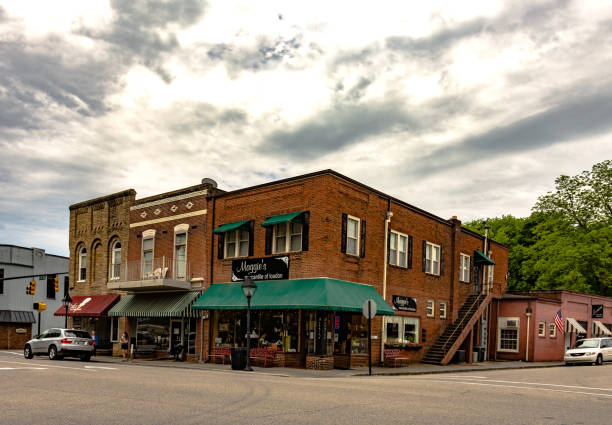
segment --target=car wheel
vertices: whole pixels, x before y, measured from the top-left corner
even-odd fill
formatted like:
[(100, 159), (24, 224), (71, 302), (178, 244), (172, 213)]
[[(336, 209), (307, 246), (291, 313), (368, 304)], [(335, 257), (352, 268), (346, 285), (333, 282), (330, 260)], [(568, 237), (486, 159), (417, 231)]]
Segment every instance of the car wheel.
[(81, 361), (88, 362), (90, 361), (91, 357), (91, 355), (87, 354), (83, 355), (80, 356)]
[(595, 362), (594, 365), (601, 366), (603, 363), (602, 355), (600, 353), (597, 357)]
[(58, 359), (57, 348), (53, 345), (49, 347), (48, 354), (50, 360), (56, 360)]
[(27, 359), (32, 359), (33, 357), (32, 349), (31, 349), (30, 345), (26, 345), (24, 348), (24, 357)]

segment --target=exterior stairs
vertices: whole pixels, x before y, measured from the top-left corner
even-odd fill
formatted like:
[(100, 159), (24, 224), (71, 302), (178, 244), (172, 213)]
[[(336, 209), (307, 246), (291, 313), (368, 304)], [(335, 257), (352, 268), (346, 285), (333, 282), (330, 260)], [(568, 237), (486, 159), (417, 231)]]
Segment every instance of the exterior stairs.
[(452, 359), (455, 353), (461, 346), (465, 339), (473, 328), (474, 324), (478, 321), (482, 314), (493, 298), (493, 293), (486, 295), (482, 294), (474, 295), (470, 295), (464, 303), (459, 311), (457, 319), (451, 324), (447, 326), (445, 330), (430, 348), (421, 361), (423, 363), (442, 365), (448, 364)]

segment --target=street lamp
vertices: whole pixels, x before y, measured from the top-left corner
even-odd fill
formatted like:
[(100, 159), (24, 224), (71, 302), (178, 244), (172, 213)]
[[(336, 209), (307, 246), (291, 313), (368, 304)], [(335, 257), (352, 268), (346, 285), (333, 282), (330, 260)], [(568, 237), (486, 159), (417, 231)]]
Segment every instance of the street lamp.
[(72, 303), (72, 299), (69, 294), (67, 290), (66, 293), (62, 301), (65, 308), (65, 328), (67, 328), (68, 313), (68, 309), (71, 303)]
[(247, 352), (246, 357), (247, 365), (245, 371), (253, 371), (250, 365), (250, 336), (251, 332), (250, 319), (250, 310), (251, 298), (254, 294), (257, 289), (257, 286), (253, 280), (253, 279), (247, 276), (241, 286), (242, 290), (244, 294), (247, 299)]

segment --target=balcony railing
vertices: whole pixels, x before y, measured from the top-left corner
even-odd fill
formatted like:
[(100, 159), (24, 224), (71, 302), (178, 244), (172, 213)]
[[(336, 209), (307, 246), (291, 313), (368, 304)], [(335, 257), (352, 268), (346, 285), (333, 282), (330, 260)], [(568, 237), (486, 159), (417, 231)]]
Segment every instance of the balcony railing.
[(189, 281), (191, 277), (190, 272), (190, 264), (188, 260), (169, 259), (165, 257), (161, 257), (147, 261), (143, 260), (137, 261), (133, 261), (121, 264), (115, 264), (111, 266), (111, 275), (109, 281), (117, 281), (121, 282), (130, 281), (157, 280), (163, 280), (168, 279)]

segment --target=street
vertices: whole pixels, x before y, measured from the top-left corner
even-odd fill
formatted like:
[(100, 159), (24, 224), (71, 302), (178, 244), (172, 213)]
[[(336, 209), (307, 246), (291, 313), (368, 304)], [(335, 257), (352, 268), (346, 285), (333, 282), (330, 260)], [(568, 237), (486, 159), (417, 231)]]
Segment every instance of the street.
[(296, 378), (276, 375), (273, 368), (250, 373), (227, 370), (197, 370), (163, 367), (153, 367), (121, 363), (81, 362), (77, 360), (51, 361), (44, 357), (26, 360), (16, 352), (3, 352), (0, 356), (0, 396), (3, 406), (0, 415), (1, 424), (31, 423), (66, 424), (199, 424), (203, 423), (236, 424), (326, 423), (331, 424), (443, 423), (462, 424), (580, 424), (607, 423), (612, 403), (612, 365), (566, 367), (410, 376), (386, 376), (334, 378)]

